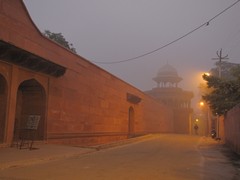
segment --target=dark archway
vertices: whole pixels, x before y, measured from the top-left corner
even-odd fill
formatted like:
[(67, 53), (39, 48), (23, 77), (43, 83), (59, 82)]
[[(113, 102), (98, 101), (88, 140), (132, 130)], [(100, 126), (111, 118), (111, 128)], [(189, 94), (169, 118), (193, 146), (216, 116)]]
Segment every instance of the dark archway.
[(129, 121), (128, 128), (128, 133), (129, 135), (127, 136), (132, 137), (134, 136), (134, 111), (133, 107), (130, 107), (129, 109), (129, 113), (128, 116), (129, 114), (128, 121)]
[(41, 84), (36, 81), (35, 79), (30, 79), (32, 80), (27, 80), (21, 83), (18, 89), (17, 96), (16, 113), (15, 117), (14, 138), (15, 140), (19, 138), (19, 130), (25, 127), (26, 127), (27, 120), (28, 120), (30, 116), (40, 116), (40, 120), (38, 126), (37, 132), (35, 138), (35, 140), (44, 140), (45, 136), (45, 124), (46, 104), (46, 94), (44, 89)]
[(6, 126), (6, 118), (7, 96), (8, 92), (7, 94), (7, 83), (4, 77), (0, 74), (0, 143), (3, 143), (4, 142)]

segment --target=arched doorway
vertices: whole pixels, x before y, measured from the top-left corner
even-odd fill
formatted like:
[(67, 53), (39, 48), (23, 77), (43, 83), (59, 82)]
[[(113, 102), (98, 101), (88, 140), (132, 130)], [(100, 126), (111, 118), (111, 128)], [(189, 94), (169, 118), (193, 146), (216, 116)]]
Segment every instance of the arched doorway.
[(6, 115), (7, 99), (7, 84), (5, 79), (0, 73), (0, 143), (3, 143), (4, 141), (6, 125)]
[(129, 135), (127, 136), (132, 137), (134, 136), (134, 111), (133, 107), (130, 107), (129, 109), (129, 113), (128, 116), (129, 114), (128, 120), (129, 124), (128, 125), (128, 133)]
[(36, 81), (35, 79), (30, 79), (32, 80), (27, 80), (21, 83), (18, 89), (17, 96), (16, 113), (15, 117), (14, 138), (15, 140), (19, 138), (19, 130), (25, 127), (30, 116), (36, 116), (40, 117), (40, 121), (39, 121), (37, 130), (35, 138), (35, 140), (44, 140), (45, 121), (46, 107), (46, 94), (44, 89), (41, 84)]

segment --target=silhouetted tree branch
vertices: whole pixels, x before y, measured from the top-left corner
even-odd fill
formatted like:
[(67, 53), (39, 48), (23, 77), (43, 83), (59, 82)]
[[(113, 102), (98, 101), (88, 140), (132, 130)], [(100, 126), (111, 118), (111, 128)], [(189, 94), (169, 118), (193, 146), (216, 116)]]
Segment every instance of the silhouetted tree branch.
[(48, 30), (45, 30), (43, 33), (43, 35), (54, 41), (59, 44), (65, 47), (75, 53), (77, 53), (75, 48), (74, 48), (72, 44), (67, 41), (62, 34), (63, 33), (53, 33)]

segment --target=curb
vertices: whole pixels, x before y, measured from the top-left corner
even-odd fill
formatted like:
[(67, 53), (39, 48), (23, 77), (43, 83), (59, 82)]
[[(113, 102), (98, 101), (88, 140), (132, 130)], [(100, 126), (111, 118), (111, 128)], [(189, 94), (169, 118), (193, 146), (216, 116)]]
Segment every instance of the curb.
[(39, 158), (35, 158), (26, 160), (14, 161), (5, 163), (0, 165), (0, 170), (6, 169), (9, 168), (21, 167), (29, 165), (37, 164), (45, 161), (58, 159), (59, 158), (64, 157), (62, 156), (48, 156), (50, 157)]
[(124, 145), (132, 143), (135, 143), (149, 139), (154, 138), (153, 134), (147, 134), (149, 135), (145, 135), (131, 138), (119, 141), (106, 144), (104, 144), (96, 146), (92, 146), (90, 147), (97, 149), (95, 150), (99, 150), (111, 148)]
[(37, 158), (31, 158), (26, 160), (22, 160), (16, 161), (8, 162), (1, 164), (0, 165), (0, 170), (11, 168), (22, 167), (30, 165), (40, 164), (45, 162), (48, 161), (52, 161), (56, 160), (61, 159), (72, 157), (83, 155), (95, 152), (97, 150), (88, 150), (90, 151), (86, 151), (79, 153), (73, 153), (58, 155), (51, 155), (43, 157)]

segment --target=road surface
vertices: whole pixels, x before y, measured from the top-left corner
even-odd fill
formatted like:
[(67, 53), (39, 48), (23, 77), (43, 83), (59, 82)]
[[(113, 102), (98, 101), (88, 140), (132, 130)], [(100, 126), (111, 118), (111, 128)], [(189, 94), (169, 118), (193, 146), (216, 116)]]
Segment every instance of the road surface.
[(213, 180), (238, 179), (238, 171), (224, 155), (220, 152), (219, 147), (217, 148), (211, 144), (202, 144), (203, 138), (196, 136), (163, 134), (161, 135), (155, 135), (150, 138), (126, 145), (105, 149), (88, 154), (43, 162), (27, 166), (10, 168), (0, 171), (0, 179), (12, 179), (16, 180), (31, 179), (49, 179), (58, 180), (65, 179), (70, 180), (74, 179), (79, 180), (196, 180), (200, 179)]

